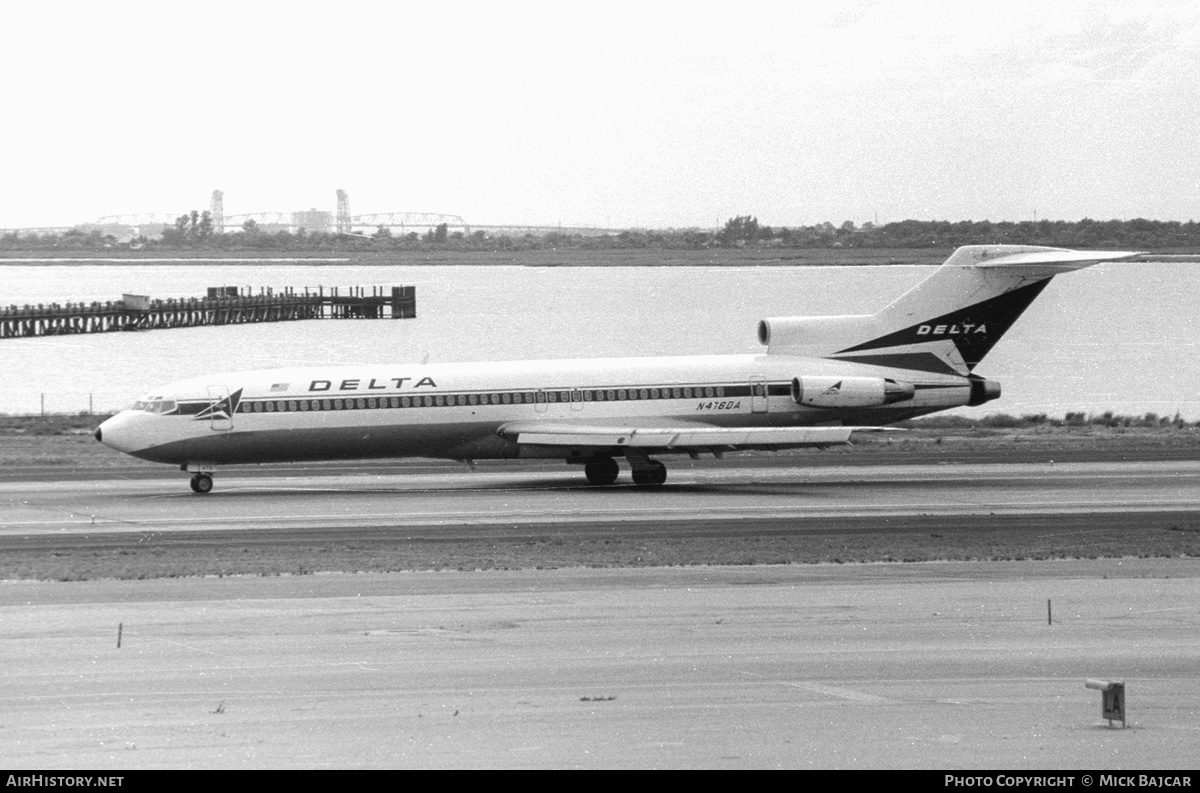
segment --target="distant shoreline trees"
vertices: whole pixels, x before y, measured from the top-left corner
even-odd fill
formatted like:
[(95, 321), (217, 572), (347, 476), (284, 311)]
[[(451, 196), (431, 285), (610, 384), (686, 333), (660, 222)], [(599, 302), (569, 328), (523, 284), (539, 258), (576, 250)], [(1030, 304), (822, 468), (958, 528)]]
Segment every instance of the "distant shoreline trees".
[(238, 231), (217, 234), (208, 212), (193, 211), (180, 216), (173, 226), (165, 226), (159, 239), (140, 238), (121, 244), (115, 236), (84, 227), (60, 233), (32, 234), (0, 233), (0, 250), (109, 250), (122, 247), (138, 247), (150, 250), (285, 251), (498, 250), (572, 249), (595, 250), (637, 248), (691, 250), (719, 247), (766, 246), (784, 248), (951, 248), (971, 244), (1024, 244), (1083, 249), (1200, 250), (1200, 223), (1141, 219), (1097, 221), (929, 221), (907, 220), (879, 225), (846, 221), (839, 226), (826, 222), (810, 226), (776, 227), (762, 225), (754, 215), (740, 215), (729, 219), (722, 229), (635, 229), (597, 236), (557, 231), (513, 236), (476, 231), (450, 231), (445, 223), (421, 233), (411, 231), (400, 235), (381, 225), (371, 235), (261, 229), (250, 220)]

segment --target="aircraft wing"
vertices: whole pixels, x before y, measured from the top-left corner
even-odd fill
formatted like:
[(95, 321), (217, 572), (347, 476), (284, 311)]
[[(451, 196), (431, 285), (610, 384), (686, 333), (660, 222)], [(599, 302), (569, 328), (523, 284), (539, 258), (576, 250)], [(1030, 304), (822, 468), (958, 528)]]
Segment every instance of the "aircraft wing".
[(770, 450), (805, 447), (822, 447), (849, 443), (850, 436), (857, 431), (882, 431), (886, 428), (872, 427), (740, 427), (733, 428), (690, 425), (651, 427), (617, 426), (540, 422), (514, 422), (501, 427), (499, 435), (522, 445), (603, 449), (613, 451), (630, 448), (645, 452), (671, 452), (753, 450)]

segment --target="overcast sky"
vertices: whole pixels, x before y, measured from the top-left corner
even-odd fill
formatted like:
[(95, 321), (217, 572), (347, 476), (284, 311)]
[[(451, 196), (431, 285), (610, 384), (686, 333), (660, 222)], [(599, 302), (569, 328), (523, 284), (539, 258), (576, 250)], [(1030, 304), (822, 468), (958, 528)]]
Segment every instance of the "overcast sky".
[(456, 214), (475, 224), (552, 224), (618, 227), (709, 227), (742, 213), (774, 226), (915, 219), (1200, 219), (1200, 3), (1037, 0), (921, 2), (518, 2), (129, 2), (7, 3), (3, 13), (0, 227), (70, 224), (118, 213), (206, 210), (213, 188), (224, 190), (226, 214), (335, 207), (335, 189), (348, 191), (352, 212), (423, 211)]

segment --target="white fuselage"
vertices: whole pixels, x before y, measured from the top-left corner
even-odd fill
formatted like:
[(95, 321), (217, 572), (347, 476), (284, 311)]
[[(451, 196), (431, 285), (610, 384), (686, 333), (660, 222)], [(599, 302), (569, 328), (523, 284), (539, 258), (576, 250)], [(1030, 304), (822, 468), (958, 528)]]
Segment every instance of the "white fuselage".
[[(779, 427), (855, 424), (877, 425), (969, 403), (972, 381), (962, 376), (879, 367), (819, 358), (759, 354), (680, 357), (334, 367), (265, 370), (208, 376), (174, 383), (146, 395), (133, 410), (125, 410), (102, 424), (97, 435), (106, 445), (144, 459), (180, 465), (196, 465), (409, 456), (462, 459), (544, 456), (571, 459), (579, 450), (524, 448), (502, 433), (512, 422), (622, 426)], [(814, 407), (796, 403), (791, 384), (796, 377), (893, 379), (916, 386), (911, 398), (896, 404), (859, 407)]]
[(145, 459), (181, 465), (193, 473), (191, 488), (200, 494), (212, 490), (212, 469), (223, 464), (413, 456), (458, 459), (541, 457), (582, 464), (590, 484), (611, 485), (619, 474), (616, 457), (627, 460), (636, 485), (662, 485), (667, 468), (652, 456), (819, 447), (848, 442), (851, 433), (948, 408), (981, 405), (1000, 396), (1000, 385), (977, 375), (974, 368), (1056, 275), (1100, 263), (1137, 258), (1134, 252), (1083, 252), (1040, 246), (978, 245), (960, 247), (936, 271), (873, 315), (764, 318), (758, 329), (767, 354), (284, 369), (214, 375), (164, 386), (100, 426), (96, 438), (117, 449)]

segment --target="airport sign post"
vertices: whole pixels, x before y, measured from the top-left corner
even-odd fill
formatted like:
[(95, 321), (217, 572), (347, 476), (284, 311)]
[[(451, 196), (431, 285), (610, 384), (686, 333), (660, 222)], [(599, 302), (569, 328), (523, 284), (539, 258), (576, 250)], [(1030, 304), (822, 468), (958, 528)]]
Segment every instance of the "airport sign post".
[(1122, 721), (1122, 728), (1126, 728), (1125, 691), (1125, 681), (1107, 681), (1095, 679), (1088, 679), (1085, 684), (1085, 688), (1100, 690), (1102, 695), (1101, 703), (1102, 707), (1102, 717), (1108, 720), (1111, 727), (1113, 721), (1118, 720)]

